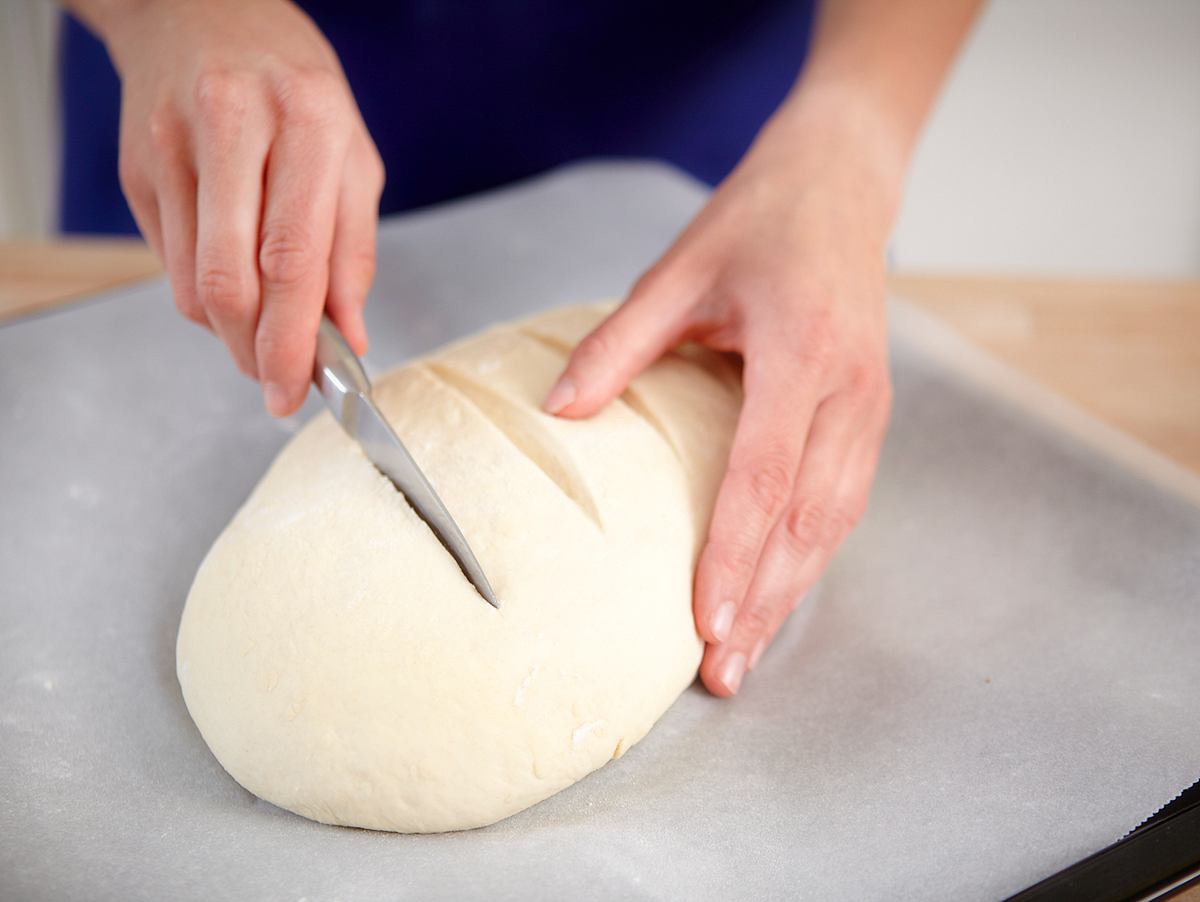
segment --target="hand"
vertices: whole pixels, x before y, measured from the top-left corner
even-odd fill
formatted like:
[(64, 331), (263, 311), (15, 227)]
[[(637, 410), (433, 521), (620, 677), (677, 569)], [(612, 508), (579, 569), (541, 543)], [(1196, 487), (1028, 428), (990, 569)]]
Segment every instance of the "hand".
[(665, 256), (639, 280), (626, 301), (577, 346), (544, 409), (566, 417), (589, 417), (622, 392), (632, 377), (677, 343), (688, 340), (743, 355), (744, 406), (695, 577), (694, 608), (697, 630), (708, 643), (700, 672), (705, 685), (718, 696), (733, 695), (789, 613), (818, 578), (833, 553), (864, 512), (890, 409), (884, 293), (884, 247), (903, 167), (886, 150), (869, 117), (854, 117), (835, 102), (830, 111), (782, 111)]
[(121, 183), (141, 231), (166, 265), (178, 309), (189, 319), (211, 329), (224, 341), (241, 371), (262, 383), (267, 407), (277, 417), (294, 412), (304, 400), (312, 373), (317, 326), (325, 308), (359, 354), (367, 347), (361, 308), (374, 273), (375, 234), (384, 170), (332, 49), (307, 16), (285, 0), (179, 0), (136, 4), (104, 25), (103, 32), (123, 80), (120, 162)]

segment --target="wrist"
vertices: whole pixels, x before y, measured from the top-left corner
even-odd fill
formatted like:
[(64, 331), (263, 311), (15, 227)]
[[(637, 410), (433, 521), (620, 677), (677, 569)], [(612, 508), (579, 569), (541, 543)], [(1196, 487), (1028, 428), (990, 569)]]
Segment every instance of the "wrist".
[(862, 238), (873, 244), (885, 245), (898, 210), (915, 134), (870, 95), (854, 86), (828, 83), (798, 86), (763, 128), (748, 155), (791, 173), (791, 181), (801, 191), (817, 183), (856, 209)]
[(847, 151), (857, 165), (868, 168), (883, 187), (899, 190), (915, 143), (918, 127), (867, 88), (851, 83), (821, 81), (798, 85), (776, 114), (785, 128), (833, 142), (844, 155)]

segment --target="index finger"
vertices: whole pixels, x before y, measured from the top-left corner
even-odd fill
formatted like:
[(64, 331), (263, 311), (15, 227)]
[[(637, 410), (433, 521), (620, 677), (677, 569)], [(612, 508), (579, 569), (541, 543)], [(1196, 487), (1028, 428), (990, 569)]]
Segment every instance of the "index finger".
[(303, 402), (312, 373), (316, 334), (329, 289), (329, 268), (345, 142), (328, 138), (339, 131), (336, 127), (305, 123), (283, 128), (272, 147), (266, 171), (265, 198), (259, 258), (262, 292), (262, 305), (255, 338), (256, 363), (268, 410), (277, 417), (293, 413)]
[(260, 118), (229, 85), (212, 81), (197, 123), (196, 296), (213, 328), (229, 348), (241, 371), (255, 379), (254, 335), (259, 311), (259, 279), (256, 264), (256, 252), (262, 203), (263, 169), (270, 137)]

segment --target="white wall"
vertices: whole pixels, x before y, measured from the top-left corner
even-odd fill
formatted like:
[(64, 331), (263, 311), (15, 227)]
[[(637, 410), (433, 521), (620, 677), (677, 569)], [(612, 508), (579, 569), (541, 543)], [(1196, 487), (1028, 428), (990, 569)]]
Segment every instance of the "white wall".
[(1200, 277), (1200, 0), (994, 0), (985, 12), (931, 120), (914, 166), (893, 249), (894, 263), (903, 269), (957, 269), (1173, 277)]
[[(907, 269), (1183, 277), (1200, 277), (1200, 0), (992, 0), (963, 54), (934, 115), (917, 156), (892, 252), (897, 266)], [(49, 0), (0, 0), (0, 236), (44, 233), (50, 228), (55, 165), (50, 61), (54, 13)]]
[(56, 118), (53, 83), (54, 40), (57, 9), (47, 0), (0, 0), (0, 237), (33, 237), (47, 234), (54, 225), (54, 185), (57, 171)]

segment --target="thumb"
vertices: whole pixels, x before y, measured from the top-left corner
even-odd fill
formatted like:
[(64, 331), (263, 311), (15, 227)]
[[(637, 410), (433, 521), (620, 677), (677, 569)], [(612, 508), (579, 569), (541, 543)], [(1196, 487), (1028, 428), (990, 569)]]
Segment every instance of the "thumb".
[(591, 417), (623, 392), (633, 378), (681, 340), (687, 327), (676, 299), (635, 289), (627, 300), (578, 343), (562, 373), (541, 406), (548, 413), (573, 419)]

